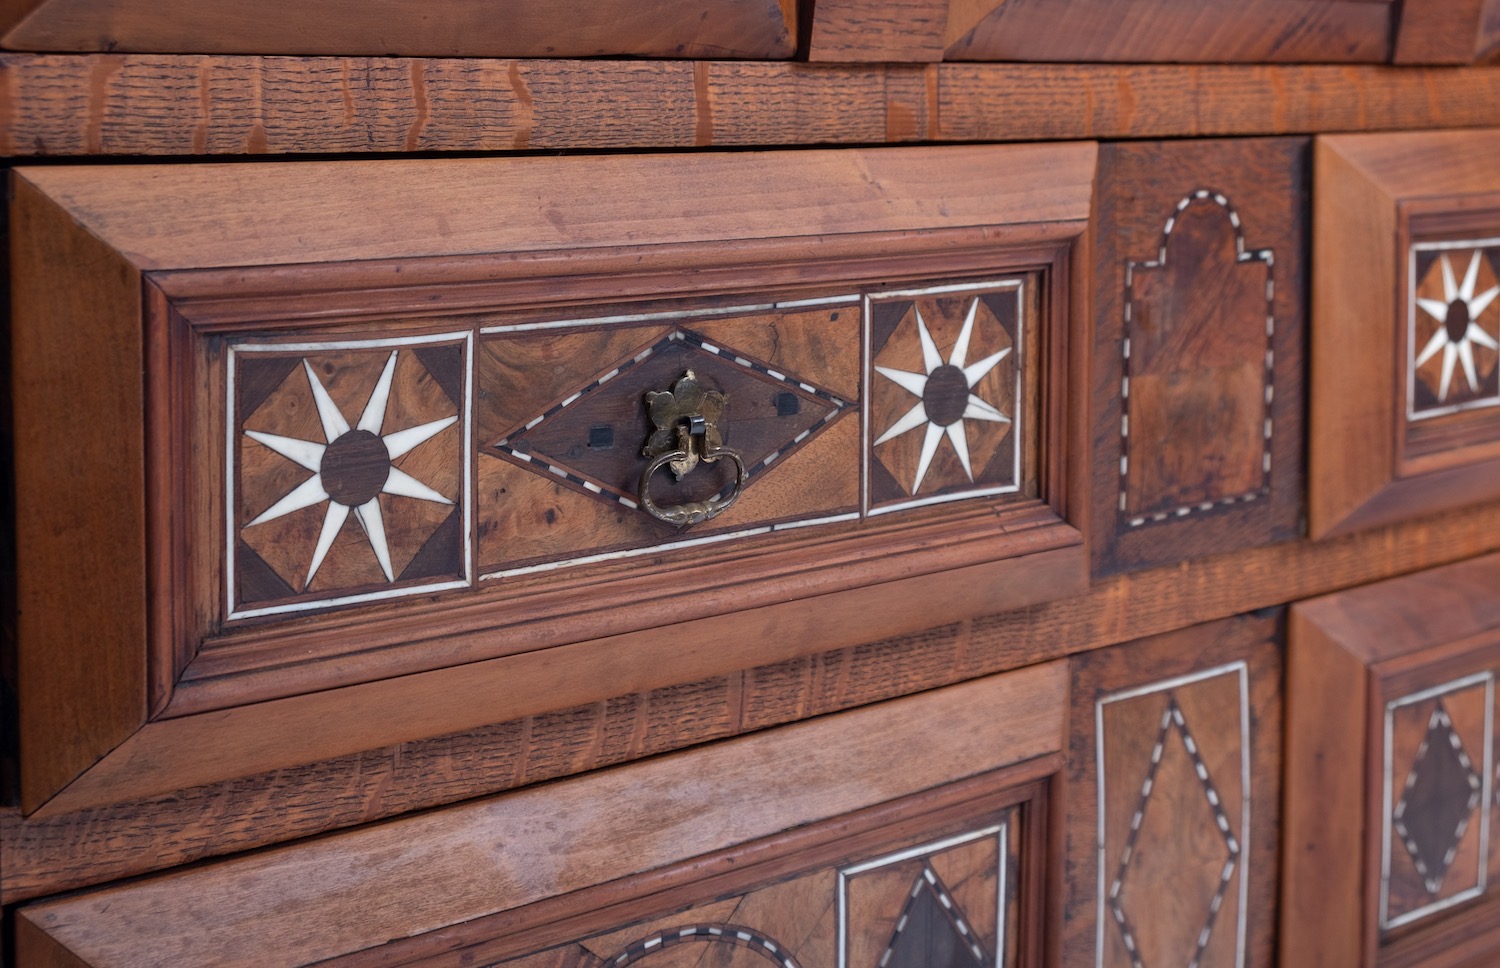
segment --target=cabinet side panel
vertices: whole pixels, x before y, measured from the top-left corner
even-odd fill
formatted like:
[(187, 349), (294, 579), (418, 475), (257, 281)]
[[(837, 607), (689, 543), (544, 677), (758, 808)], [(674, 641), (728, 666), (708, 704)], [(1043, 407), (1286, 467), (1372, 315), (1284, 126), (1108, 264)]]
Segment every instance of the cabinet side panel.
[(1359, 964), (1362, 924), (1365, 776), (1362, 738), (1365, 724), (1366, 673), (1359, 660), (1341, 648), (1315, 621), (1295, 607), (1291, 613), (1288, 648), (1285, 825), (1283, 829), (1283, 913), (1280, 936), (1280, 962), (1288, 968), (1303, 965), (1336, 967)]
[(144, 721), (146, 640), (143, 395), (139, 276), (129, 264), (85, 231), (21, 177), (14, 182), (12, 262), (17, 525), (18, 560), (26, 562), (18, 578), (22, 807), (31, 811), (128, 736)]

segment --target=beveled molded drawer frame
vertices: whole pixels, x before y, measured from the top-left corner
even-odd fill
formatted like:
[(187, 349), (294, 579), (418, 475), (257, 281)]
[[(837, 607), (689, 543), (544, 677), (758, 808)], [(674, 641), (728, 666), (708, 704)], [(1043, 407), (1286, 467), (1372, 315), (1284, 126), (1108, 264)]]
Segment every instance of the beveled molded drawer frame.
[[(1057, 661), (594, 773), (355, 830), (31, 905), (18, 915), (18, 946), (23, 965), (65, 949), (78, 964), (109, 968), (168, 960), (185, 964), (458, 965), (563, 958), (597, 948), (623, 965), (656, 948), (690, 944), (740, 943), (773, 964), (845, 964), (834, 950), (847, 946), (875, 952), (848, 964), (875, 964), (883, 948), (898, 949), (909, 919), (898, 916), (909, 892), (938, 917), (923, 928), (983, 953), (983, 968), (1034, 968), (1048, 962), (1051, 891), (1056, 887), (1058, 792), (1065, 744), (1066, 662)], [(886, 901), (876, 918), (859, 895), (867, 886)], [(973, 913), (948, 920), (943, 908)]]
[(1338, 535), (1500, 497), (1500, 316), (1500, 248), (1500, 182), (1491, 161), (1500, 145), (1500, 131), (1486, 130), (1322, 136), (1315, 141), (1313, 244), (1315, 266), (1312, 304), (1309, 439), (1309, 531), (1315, 537)]
[[(1076, 592), (1086, 583), (1071, 453), (1080, 453), (1079, 415), (1068, 403), (1083, 296), (1071, 267), (1088, 214), (1095, 148), (1082, 144), (748, 155), (340, 164), (34, 170), (17, 174), (15, 207), (16, 271), (18, 462), (22, 555), (23, 796), (27, 809), (72, 809), (308, 762), (602, 698), (625, 685), (649, 687), (889, 636)], [(236, 468), (222, 441), (236, 437), (225, 358), (268, 343), (311, 379), (318, 352), (366, 353), (371, 377), (386, 363), (387, 381), (452, 382), (413, 423), (481, 442), (456, 404), (474, 386), (435, 374), (471, 360), (480, 341), (517, 320), (665, 315), (854, 295), (877, 303), (906, 291), (1008, 285), (1029, 286), (1036, 313), (1033, 484), (1024, 491), (538, 573), (485, 582), (471, 560), (399, 599), (335, 603), (340, 609), (233, 615), (223, 568), (235, 523), (220, 510)], [(462, 478), (411, 476), (454, 501)], [(78, 386), (66, 411), (50, 406), (56, 386)], [(366, 397), (337, 406), (352, 425)]]
[(1500, 850), (1495, 849), (1495, 686), (1500, 667), (1500, 616), (1493, 593), (1500, 557), (1491, 555), (1310, 600), (1293, 606), (1289, 638), (1285, 853), (1281, 886), (1289, 915), (1282, 923), (1282, 964), (1351, 966), (1476, 963), (1480, 952), (1496, 950), (1494, 881), (1500, 873)]

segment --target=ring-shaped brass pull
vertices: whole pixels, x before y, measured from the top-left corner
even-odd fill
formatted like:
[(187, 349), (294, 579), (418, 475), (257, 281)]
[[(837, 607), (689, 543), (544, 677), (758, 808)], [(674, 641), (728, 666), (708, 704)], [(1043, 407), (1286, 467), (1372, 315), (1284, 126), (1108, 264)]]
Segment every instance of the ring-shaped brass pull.
[[(693, 371), (689, 370), (667, 390), (647, 392), (645, 396), (647, 413), (655, 428), (643, 447), (642, 454), (651, 460), (640, 476), (638, 491), (640, 507), (653, 517), (682, 528), (709, 520), (726, 510), (736, 501), (747, 480), (747, 469), (741, 454), (724, 446), (720, 424), (728, 405), (728, 395), (699, 383)], [(708, 500), (663, 507), (651, 498), (650, 491), (652, 477), (663, 467), (669, 467), (680, 481), (701, 463), (715, 463), (724, 458), (731, 459), (737, 468), (733, 488)]]
[(678, 449), (659, 455), (643, 470), (639, 485), (640, 507), (653, 517), (681, 528), (710, 520), (729, 508), (737, 499), (747, 480), (747, 468), (740, 454), (730, 448), (719, 448), (698, 456), (703, 463), (714, 463), (724, 457), (732, 460), (736, 468), (736, 476), (732, 488), (703, 502), (691, 502), (663, 507), (657, 504), (650, 495), (650, 481), (657, 471), (671, 463), (691, 460), (689, 451)]

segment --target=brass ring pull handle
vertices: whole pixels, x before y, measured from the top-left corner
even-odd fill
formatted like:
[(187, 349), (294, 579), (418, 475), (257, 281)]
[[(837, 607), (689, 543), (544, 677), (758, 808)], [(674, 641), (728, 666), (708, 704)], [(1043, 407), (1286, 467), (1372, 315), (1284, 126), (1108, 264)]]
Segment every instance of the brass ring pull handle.
[(682, 450), (670, 451), (655, 458), (642, 473), (639, 486), (640, 507), (655, 518), (682, 528), (712, 519), (730, 507), (737, 499), (747, 479), (747, 470), (741, 455), (732, 449), (721, 448), (713, 452), (699, 455), (699, 459), (706, 463), (716, 462), (722, 458), (732, 459), (736, 467), (736, 478), (731, 490), (702, 502), (692, 502), (662, 507), (651, 498), (649, 487), (652, 476), (665, 465), (690, 458), (690, 453)]
[[(651, 459), (641, 475), (638, 488), (639, 506), (655, 518), (682, 528), (712, 519), (730, 507), (737, 499), (747, 480), (747, 469), (741, 454), (723, 445), (719, 423), (728, 404), (728, 397), (721, 392), (702, 387), (690, 369), (667, 391), (651, 391), (646, 394), (646, 406), (655, 429), (643, 448), (643, 455)], [(736, 468), (735, 481), (729, 491), (702, 502), (691, 502), (663, 507), (655, 502), (650, 495), (651, 478), (664, 466), (669, 466), (679, 481), (701, 463), (715, 463), (724, 458), (732, 460)]]

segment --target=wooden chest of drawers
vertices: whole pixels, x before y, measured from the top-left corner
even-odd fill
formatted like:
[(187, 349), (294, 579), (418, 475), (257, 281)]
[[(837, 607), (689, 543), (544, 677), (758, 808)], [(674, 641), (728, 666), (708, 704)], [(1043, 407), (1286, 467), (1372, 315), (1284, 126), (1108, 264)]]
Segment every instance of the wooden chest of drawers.
[(1490, 50), (1494, 4), (1316, 0), (1239, 3), (924, 0), (624, 5), (337, 5), (326, 10), (34, 0), (0, 14), (0, 144), (8, 158), (16, 608), (0, 656), (6, 703), (0, 873), (4, 956), (20, 966), (248, 964), (606, 966), (1463, 965), (1495, 959), (1493, 698), (1500, 362), (1500, 70), (1472, 65)]

